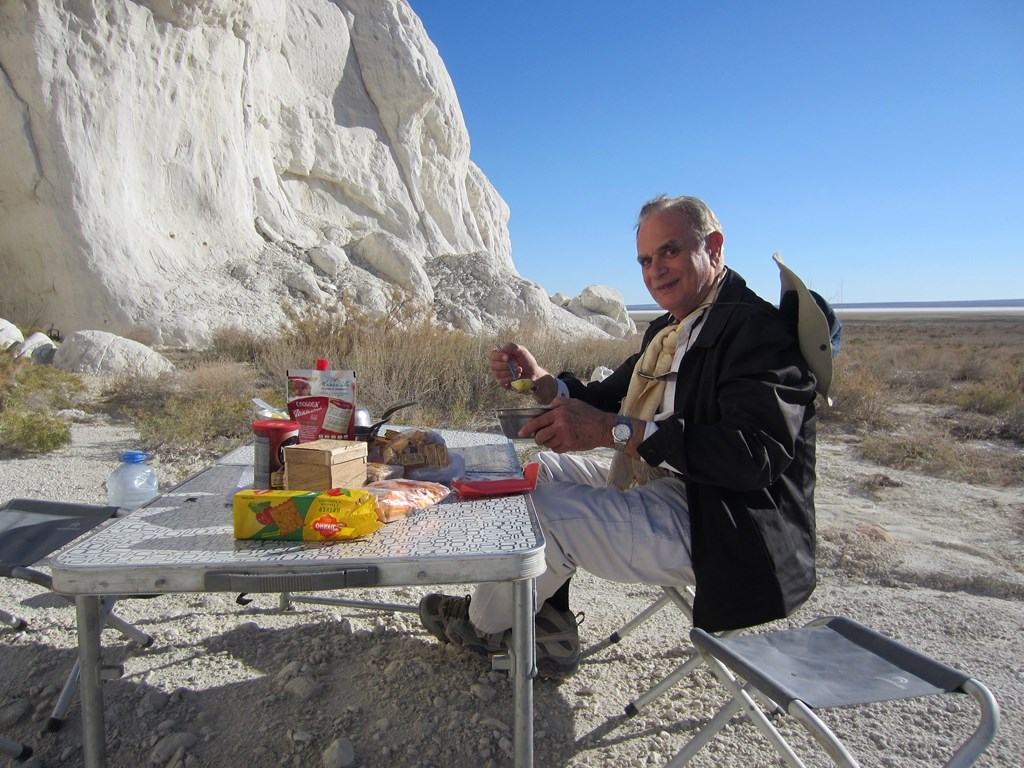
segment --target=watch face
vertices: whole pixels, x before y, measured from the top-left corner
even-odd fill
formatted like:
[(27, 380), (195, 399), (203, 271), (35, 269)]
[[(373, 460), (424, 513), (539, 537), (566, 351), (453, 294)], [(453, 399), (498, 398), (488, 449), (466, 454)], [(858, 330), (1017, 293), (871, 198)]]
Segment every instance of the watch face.
[(632, 431), (631, 426), (627, 423), (618, 423), (613, 428), (612, 433), (614, 441), (625, 442), (631, 437)]

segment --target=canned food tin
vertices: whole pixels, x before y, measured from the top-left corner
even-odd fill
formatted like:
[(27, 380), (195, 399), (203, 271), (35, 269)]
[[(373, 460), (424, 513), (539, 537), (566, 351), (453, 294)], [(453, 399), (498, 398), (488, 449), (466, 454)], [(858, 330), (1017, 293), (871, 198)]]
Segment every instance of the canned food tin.
[(285, 488), (285, 471), (284, 448), (298, 443), (299, 424), (290, 420), (278, 419), (269, 419), (252, 422), (252, 427), (254, 434), (254, 489), (273, 489), (280, 490)]

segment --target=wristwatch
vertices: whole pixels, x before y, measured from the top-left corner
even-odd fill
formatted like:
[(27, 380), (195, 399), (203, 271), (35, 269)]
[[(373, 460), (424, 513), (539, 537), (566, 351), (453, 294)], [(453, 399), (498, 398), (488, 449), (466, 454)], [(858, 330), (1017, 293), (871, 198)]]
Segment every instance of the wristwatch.
[(612, 429), (613, 448), (618, 451), (625, 451), (626, 445), (631, 437), (633, 432), (630, 418), (626, 416), (619, 416), (615, 424)]

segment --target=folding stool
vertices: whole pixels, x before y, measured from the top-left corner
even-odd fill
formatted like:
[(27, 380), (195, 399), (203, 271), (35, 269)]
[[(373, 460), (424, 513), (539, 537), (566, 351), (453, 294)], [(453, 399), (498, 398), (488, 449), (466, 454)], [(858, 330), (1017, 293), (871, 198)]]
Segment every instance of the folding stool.
[(979, 725), (945, 764), (947, 768), (971, 766), (996, 737), (999, 720), (998, 705), (989, 690), (977, 680), (905, 646), (846, 617), (820, 617), (801, 628), (721, 639), (695, 628), (690, 636), (703, 659), (733, 696), (669, 763), (667, 768), (678, 768), (686, 764), (739, 710), (743, 710), (791, 768), (803, 768), (804, 764), (752, 699), (750, 693), (759, 693), (777, 703), (818, 741), (838, 767), (851, 768), (860, 766), (836, 735), (812, 710), (854, 706), (947, 693), (966, 693), (975, 699), (980, 709)]
[[(52, 590), (52, 578), (47, 574), (28, 566), (38, 563), (94, 527), (116, 516), (119, 511), (117, 507), (31, 499), (15, 498), (0, 508), (0, 577), (10, 577), (32, 582), (48, 590)], [(101, 604), (101, 621), (147, 648), (152, 642), (152, 637), (110, 612), (117, 598), (105, 597)], [(79, 676), (79, 664), (76, 660), (55, 705), (47, 726), (49, 730), (56, 730), (61, 726), (77, 687)], [(27, 621), (0, 609), (0, 621), (19, 631), (27, 628)], [(6, 748), (0, 740), (0, 753)]]

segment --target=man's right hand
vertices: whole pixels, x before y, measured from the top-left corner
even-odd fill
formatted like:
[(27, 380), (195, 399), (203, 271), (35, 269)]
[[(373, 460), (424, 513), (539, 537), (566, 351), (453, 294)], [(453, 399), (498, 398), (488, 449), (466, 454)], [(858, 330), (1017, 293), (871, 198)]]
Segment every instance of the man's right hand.
[(539, 366), (536, 360), (526, 347), (510, 342), (499, 348), (488, 352), (488, 362), (495, 380), (499, 386), (505, 389), (510, 389), (513, 379), (509, 366), (513, 366), (521, 378), (538, 384), (538, 379), (549, 376), (548, 372)]

